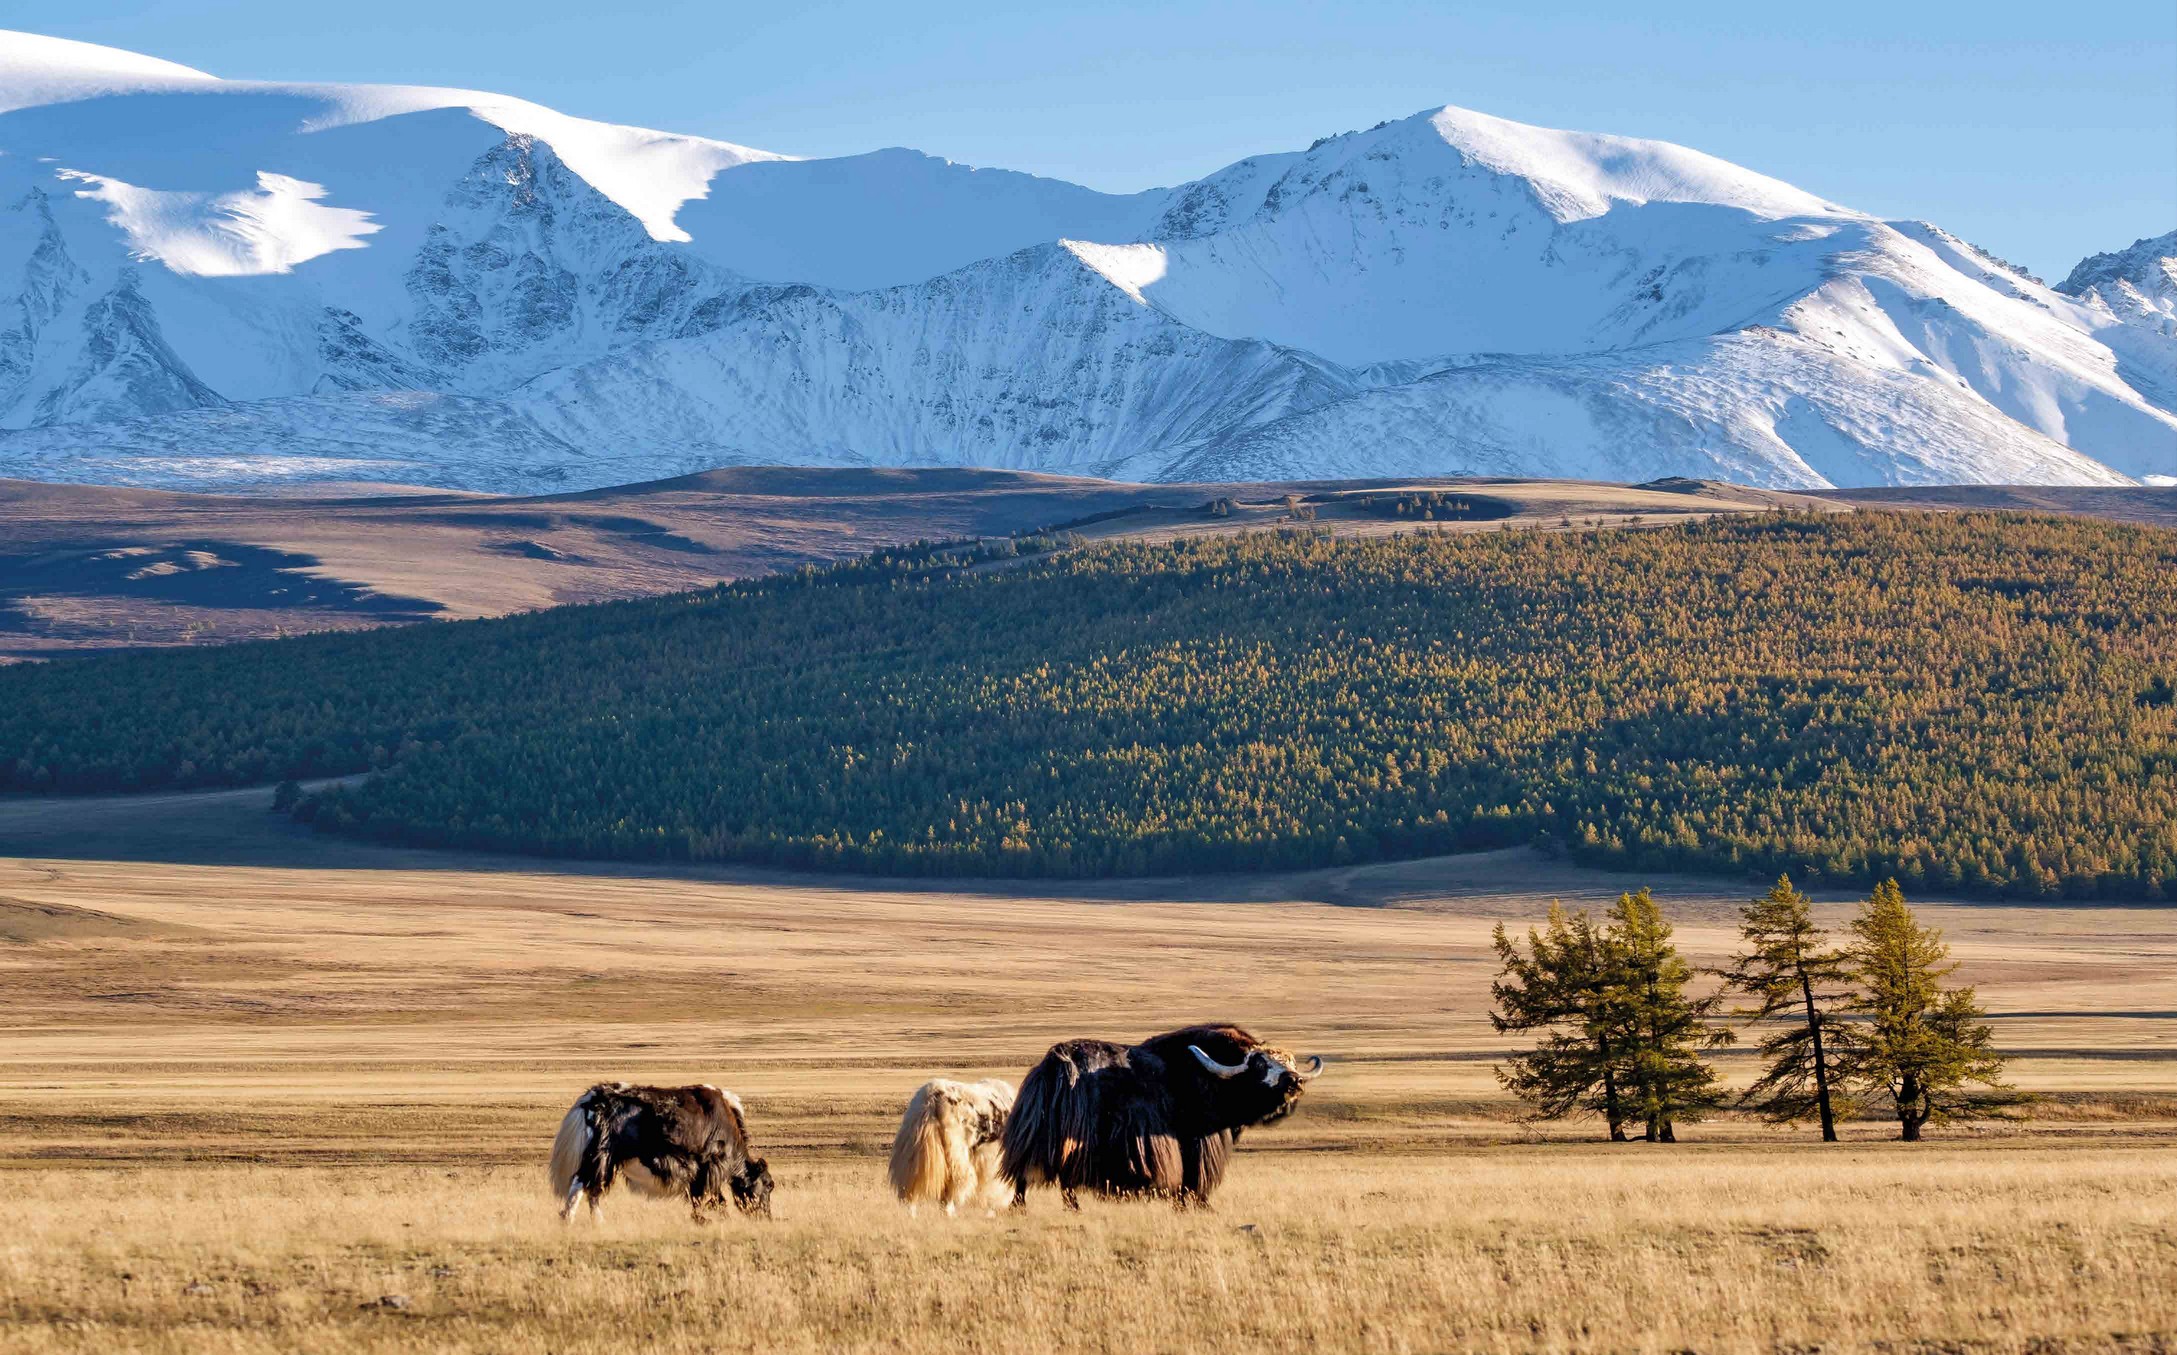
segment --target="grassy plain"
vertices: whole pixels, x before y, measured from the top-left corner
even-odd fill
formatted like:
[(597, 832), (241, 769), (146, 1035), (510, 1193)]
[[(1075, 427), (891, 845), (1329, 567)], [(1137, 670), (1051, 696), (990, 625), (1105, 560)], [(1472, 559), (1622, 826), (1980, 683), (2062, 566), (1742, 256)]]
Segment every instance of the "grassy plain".
[[(310, 837), (264, 814), (263, 793), (0, 804), (0, 1350), (534, 1350), (1682, 1350), (2169, 1351), (2177, 1331), (2177, 912), (2147, 909), (1924, 904), (1991, 1009), (2018, 1082), (2047, 1098), (2031, 1124), (1960, 1126), (1911, 1148), (1875, 1119), (1851, 1123), (1841, 1148), (1733, 1119), (1690, 1128), (1676, 1148), (1596, 1145), (1593, 1125), (1521, 1125), (1493, 1086), (1488, 929), (1639, 884), (1514, 852), (1285, 876), (966, 888), (690, 870), (666, 873), (393, 851)], [(1215, 1015), (1332, 1061), (1294, 1121), (1250, 1137), (1212, 1214), (1099, 1205), (1071, 1218), (1040, 1197), (1022, 1217), (910, 1220), (882, 1194), (880, 1150), (909, 1089), (932, 1074), (1015, 1075), (1062, 1034), (1136, 1035)], [(780, 1180), (777, 1222), (695, 1226), (672, 1207), (616, 1198), (600, 1227), (558, 1228), (541, 1177), (556, 1117), (583, 1086), (603, 1078), (715, 1081), (740, 1091)], [(1720, 960), (1745, 882), (1653, 879), (1696, 959)]]

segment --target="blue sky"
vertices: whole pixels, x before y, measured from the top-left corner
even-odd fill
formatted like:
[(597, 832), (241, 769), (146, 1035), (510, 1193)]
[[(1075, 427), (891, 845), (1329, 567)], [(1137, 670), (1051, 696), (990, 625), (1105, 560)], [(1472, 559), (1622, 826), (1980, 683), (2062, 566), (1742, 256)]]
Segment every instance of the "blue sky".
[(1238, 158), (1451, 102), (1531, 123), (1678, 140), (1871, 212), (1930, 219), (2053, 280), (2082, 255), (2177, 227), (2177, 5), (2168, 0), (2094, 0), (2089, 4), (1831, 0), (1809, 5), (1566, 3), (1203, 3), (1060, 5), (960, 3), (921, 7), (865, 0), (755, 5), (705, 0), (599, 6), (591, 0), (466, 3), (455, 0), (374, 0), (338, 8), (283, 0), (15, 0), (0, 23), (143, 51), (231, 77), (451, 83), (518, 94), (576, 114), (714, 136), (792, 154), (833, 155), (897, 145), (1126, 191), (1191, 178)]

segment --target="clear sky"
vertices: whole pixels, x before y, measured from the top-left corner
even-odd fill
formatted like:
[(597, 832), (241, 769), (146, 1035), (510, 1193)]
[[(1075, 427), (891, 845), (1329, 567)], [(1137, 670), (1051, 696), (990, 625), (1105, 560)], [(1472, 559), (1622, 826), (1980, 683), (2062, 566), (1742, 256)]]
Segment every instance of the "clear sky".
[(721, 138), (785, 153), (828, 156), (898, 145), (1123, 191), (1189, 179), (1250, 153), (1299, 148), (1319, 137), (1448, 103), (1537, 124), (1676, 140), (1883, 216), (1926, 218), (2054, 280), (2081, 256), (2177, 227), (2177, 3), (2167, 0), (1822, 1), (1788, 6), (1684, 0), (1663, 4), (1549, 0), (1059, 4), (845, 0), (822, 3), (368, 0), (338, 6), (286, 0), (11, 0), (0, 24), (138, 50), (230, 77), (453, 84), (517, 94), (575, 114)]

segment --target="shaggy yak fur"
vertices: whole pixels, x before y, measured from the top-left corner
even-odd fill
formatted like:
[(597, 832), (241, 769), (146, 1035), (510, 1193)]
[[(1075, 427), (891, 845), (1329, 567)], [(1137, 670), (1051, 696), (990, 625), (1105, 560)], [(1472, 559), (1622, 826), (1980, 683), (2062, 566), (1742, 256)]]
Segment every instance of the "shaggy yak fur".
[(586, 1197), (593, 1218), (600, 1212), (601, 1197), (621, 1178), (636, 1192), (657, 1197), (685, 1197), (699, 1220), (729, 1197), (742, 1212), (769, 1217), (774, 1183), (764, 1159), (752, 1156), (741, 1103), (735, 1094), (707, 1085), (667, 1088), (602, 1082), (586, 1091), (564, 1116), (551, 1153), (551, 1184), (564, 1221), (571, 1219), (578, 1203)]
[(1013, 1086), (995, 1079), (971, 1084), (937, 1078), (917, 1089), (906, 1108), (891, 1151), (889, 1177), (896, 1194), (913, 1211), (922, 1203), (941, 1203), (948, 1216), (976, 1199), (992, 1209), (1000, 1198), (999, 1142), (1016, 1095)]
[(1025, 1077), (1002, 1139), (1001, 1172), (1019, 1207), (1030, 1185), (1056, 1184), (1070, 1208), (1085, 1189), (1108, 1197), (1168, 1197), (1181, 1207), (1205, 1204), (1224, 1175), (1232, 1148), (1248, 1126), (1275, 1122), (1289, 1114), (1322, 1061), (1299, 1062), (1232, 1025), (1203, 1025), (1159, 1035), (1130, 1047), (1099, 1040), (1074, 1040), (1055, 1045)]

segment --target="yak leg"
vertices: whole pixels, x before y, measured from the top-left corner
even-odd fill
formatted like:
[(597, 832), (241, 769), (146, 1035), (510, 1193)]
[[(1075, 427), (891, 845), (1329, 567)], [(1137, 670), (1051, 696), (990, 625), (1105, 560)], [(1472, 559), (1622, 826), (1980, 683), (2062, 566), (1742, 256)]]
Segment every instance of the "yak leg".
[[(710, 1222), (712, 1206), (723, 1202), (726, 1195), (721, 1183), (728, 1174), (725, 1164), (714, 1159), (707, 1158), (698, 1162), (688, 1178), (687, 1191), (694, 1221), (700, 1224)], [(665, 1180), (665, 1175), (653, 1169), (654, 1174)]]
[(1063, 1187), (1062, 1192), (1062, 1201), (1065, 1208), (1070, 1211), (1078, 1212), (1080, 1207), (1075, 1190), (1070, 1187)]
[(585, 1193), (582, 1183), (578, 1179), (571, 1183), (560, 1210), (560, 1218), (563, 1224), (570, 1223), (580, 1201)]
[(593, 1105), (590, 1112), (589, 1129), (583, 1159), (574, 1177), (586, 1196), (592, 1221), (601, 1219), (601, 1203), (603, 1195), (615, 1182), (618, 1167), (605, 1125), (600, 1121), (598, 1109)]
[(1208, 1199), (1204, 1184), (1203, 1144), (1198, 1140), (1182, 1139), (1179, 1144), (1181, 1164), (1180, 1182), (1177, 1190), (1170, 1193), (1175, 1210), (1185, 1211), (1191, 1208), (1208, 1209)]
[(602, 1199), (612, 1183), (610, 1176), (600, 1177), (592, 1177), (580, 1183), (587, 1200), (589, 1214), (593, 1221), (601, 1219), (602, 1211)]
[(948, 1175), (943, 1197), (943, 1206), (945, 1214), (950, 1217), (955, 1215), (959, 1206), (968, 1202), (977, 1192), (981, 1182), (971, 1161), (962, 1165)]

